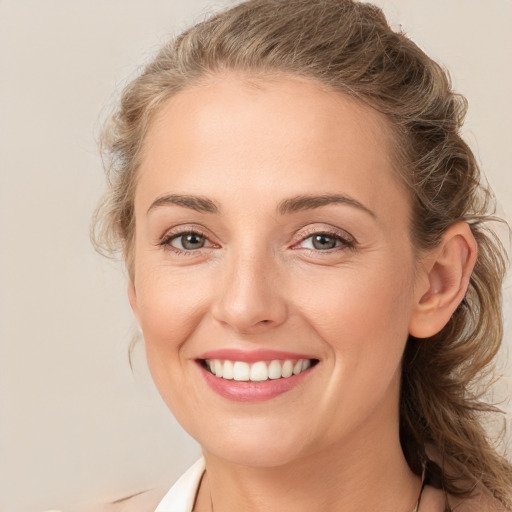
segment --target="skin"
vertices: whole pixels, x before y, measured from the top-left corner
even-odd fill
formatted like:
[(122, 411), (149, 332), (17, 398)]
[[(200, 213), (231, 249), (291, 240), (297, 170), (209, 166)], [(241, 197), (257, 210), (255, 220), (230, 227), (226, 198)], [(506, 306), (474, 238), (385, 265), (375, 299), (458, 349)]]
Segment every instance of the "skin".
[[(410, 202), (408, 194), (394, 171), (385, 117), (339, 93), (325, 90), (312, 81), (290, 77), (255, 78), (229, 73), (178, 93), (160, 109), (146, 137), (135, 197), (136, 227), (134, 269), (129, 288), (130, 302), (144, 334), (149, 367), (160, 394), (183, 427), (201, 444), (207, 467), (195, 510), (250, 511), (307, 511), (316, 510), (346, 512), (370, 510), (411, 512), (416, 502), (421, 481), (407, 467), (398, 438), (398, 405), (401, 357), (409, 334), (426, 338), (443, 327), (464, 295), (476, 254), (476, 245), (466, 224), (450, 227), (438, 249), (419, 255), (409, 237)], [(247, 403), (234, 402), (214, 393), (201, 378), (196, 359), (205, 351), (222, 348), (256, 349), (265, 348), (303, 353), (320, 361), (298, 387), (270, 400)], [(284, 200), (300, 196), (337, 194), (350, 200), (294, 211), (278, 211)], [(215, 214), (160, 200), (170, 194), (208, 198), (219, 209)], [(200, 230), (203, 248), (184, 251), (178, 234)], [(312, 234), (327, 232), (336, 245), (330, 250), (313, 247)], [(427, 505), (425, 510), (442, 510), (441, 505)]]

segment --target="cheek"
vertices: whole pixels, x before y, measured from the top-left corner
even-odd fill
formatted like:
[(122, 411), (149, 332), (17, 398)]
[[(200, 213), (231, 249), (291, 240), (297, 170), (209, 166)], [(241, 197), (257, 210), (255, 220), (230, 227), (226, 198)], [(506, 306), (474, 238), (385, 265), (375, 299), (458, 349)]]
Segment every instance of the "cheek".
[(403, 353), (408, 336), (409, 315), (412, 292), (411, 276), (407, 272), (407, 267), (398, 267), (402, 272), (391, 273), (389, 266), (375, 265), (372, 271), (363, 272), (359, 269), (339, 269), (327, 279), (311, 279), (301, 292), (298, 288), (294, 293), (303, 306), (302, 312), (315, 336), (320, 338), (329, 355), (325, 360), (331, 380), (319, 401), (321, 409), (332, 411), (331, 418), (333, 427), (329, 431), (334, 438), (339, 435), (338, 429), (341, 424), (349, 431), (356, 428), (361, 418), (365, 418), (378, 408), (383, 411), (382, 422), (397, 405), (400, 368)]
[(191, 362), (187, 359), (188, 342), (202, 320), (207, 309), (205, 287), (191, 275), (183, 276), (171, 270), (153, 268), (145, 274), (142, 270), (138, 275), (140, 286), (137, 290), (137, 300), (139, 308), (139, 317), (144, 340), (147, 363), (155, 385), (167, 406), (175, 413), (182, 424), (186, 424), (194, 409), (187, 399), (187, 393), (182, 393), (184, 372)]
[(361, 356), (365, 362), (373, 361), (380, 368), (388, 361), (394, 366), (400, 358), (407, 338), (413, 292), (412, 275), (407, 265), (392, 265), (381, 262), (364, 268), (340, 268), (323, 278), (307, 278), (306, 286), (298, 287), (292, 294), (301, 302), (303, 311), (309, 322), (334, 353), (339, 352), (342, 361), (360, 364)]
[(138, 282), (142, 285), (137, 288), (137, 298), (141, 327), (144, 335), (149, 365), (154, 366), (164, 361), (166, 365), (173, 365), (180, 362), (180, 348), (187, 340), (197, 326), (207, 307), (207, 296), (204, 285), (200, 277), (190, 273), (181, 272), (168, 269), (160, 270), (154, 268), (147, 272), (140, 271)]

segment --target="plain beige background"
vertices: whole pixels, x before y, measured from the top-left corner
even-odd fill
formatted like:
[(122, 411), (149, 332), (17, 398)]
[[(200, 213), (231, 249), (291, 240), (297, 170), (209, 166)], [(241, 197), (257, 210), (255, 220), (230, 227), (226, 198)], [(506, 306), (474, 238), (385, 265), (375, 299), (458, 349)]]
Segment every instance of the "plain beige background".
[[(88, 240), (89, 219), (103, 188), (103, 177), (95, 143), (101, 111), (121, 84), (149, 57), (169, 33), (175, 33), (225, 1), (187, 0), (0, 0), (0, 493), (0, 512), (38, 512), (49, 509), (68, 511), (87, 510), (87, 502), (114, 499), (158, 483), (171, 482), (199, 455), (199, 447), (182, 432), (156, 393), (146, 371), (141, 345), (136, 351), (134, 373), (128, 368), (127, 349), (134, 327), (125, 292), (126, 283), (122, 267), (95, 254)], [(451, 70), (456, 88), (468, 97), (471, 106), (465, 133), (497, 193), (502, 216), (512, 220), (512, 101), (511, 0), (379, 0), (395, 27), (401, 25), (417, 43)], [(506, 288), (506, 336), (508, 349), (512, 348), (511, 279)], [(512, 392), (511, 365), (500, 364), (506, 377), (497, 391), (497, 398)]]

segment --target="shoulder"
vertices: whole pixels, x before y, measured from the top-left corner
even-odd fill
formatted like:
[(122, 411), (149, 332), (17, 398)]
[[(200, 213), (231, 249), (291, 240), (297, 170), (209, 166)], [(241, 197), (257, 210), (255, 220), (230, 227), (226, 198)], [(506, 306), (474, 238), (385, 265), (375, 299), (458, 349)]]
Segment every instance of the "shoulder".
[(90, 512), (155, 512), (158, 505), (169, 489), (162, 487), (137, 492), (115, 499), (112, 501), (102, 503), (98, 503), (90, 507)]
[(90, 512), (155, 512), (157, 507), (160, 512), (167, 511), (192, 511), (199, 487), (205, 470), (205, 463), (203, 457), (192, 465), (174, 484), (171, 488), (157, 487), (147, 490), (130, 494), (130, 495), (114, 500), (100, 508), (95, 509)]
[(448, 501), (454, 512), (507, 512), (507, 509), (485, 489), (478, 489), (468, 498), (464, 499), (452, 497), (449, 497)]
[(436, 448), (432, 446), (427, 446), (427, 454), (430, 460), (439, 465), (444, 467), (449, 476), (457, 480), (465, 488), (473, 490), (468, 497), (462, 498), (451, 495), (446, 496), (445, 492), (433, 487), (427, 486), (425, 490), (426, 497), (434, 503), (433, 508), (428, 508), (425, 502), (425, 508), (420, 507), (420, 512), (444, 512), (446, 501), (453, 512), (512, 512), (508, 509), (498, 500), (491, 493), (478, 479), (474, 478), (468, 470), (457, 461), (444, 458)]
[(508, 512), (506, 508), (487, 491), (484, 489), (477, 489), (469, 498), (460, 498), (452, 496), (451, 495), (446, 498), (444, 491), (427, 486), (424, 491), (419, 512), (444, 512), (447, 500), (450, 507), (453, 512)]

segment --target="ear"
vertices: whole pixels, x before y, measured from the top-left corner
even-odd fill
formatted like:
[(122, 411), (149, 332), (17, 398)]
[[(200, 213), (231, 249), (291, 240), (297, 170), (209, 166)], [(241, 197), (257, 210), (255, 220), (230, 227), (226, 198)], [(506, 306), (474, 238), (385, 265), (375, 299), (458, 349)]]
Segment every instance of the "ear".
[(127, 291), (130, 305), (135, 317), (138, 324), (140, 327), (140, 319), (138, 309), (137, 297), (136, 292), (135, 285), (133, 281), (134, 280), (130, 278), (128, 285), (128, 289)]
[(476, 241), (468, 224), (463, 222), (459, 222), (450, 227), (444, 234), (440, 244), (426, 256), (423, 268), (425, 269), (426, 283), (419, 292), (409, 326), (409, 333), (413, 336), (419, 338), (426, 338), (434, 335), (443, 329), (463, 299), (469, 285), (470, 277), (476, 262), (478, 249)]

